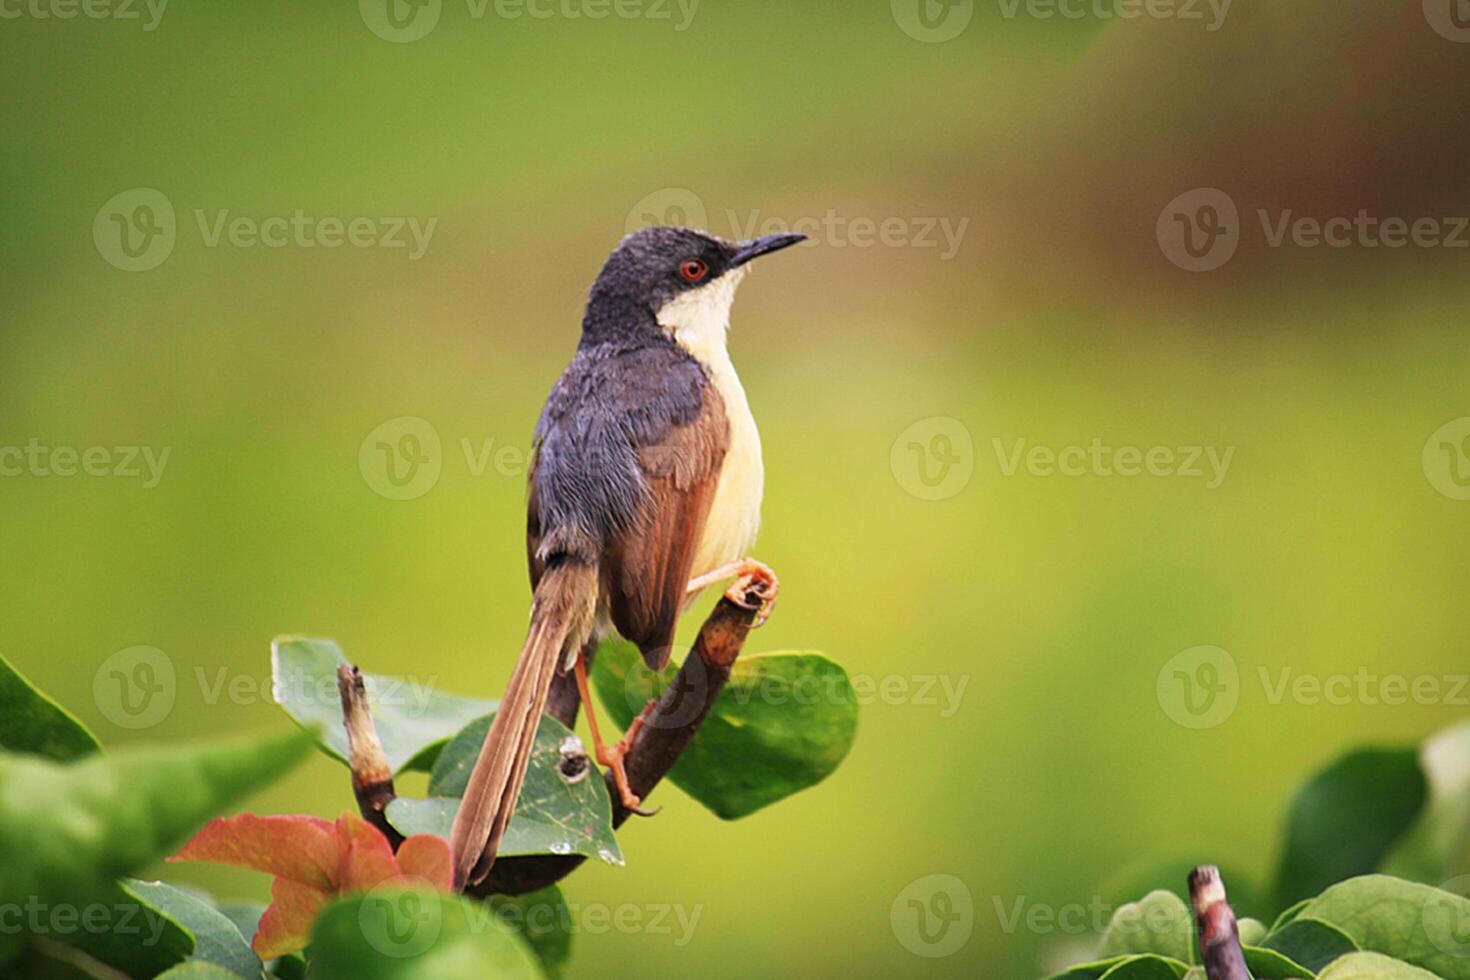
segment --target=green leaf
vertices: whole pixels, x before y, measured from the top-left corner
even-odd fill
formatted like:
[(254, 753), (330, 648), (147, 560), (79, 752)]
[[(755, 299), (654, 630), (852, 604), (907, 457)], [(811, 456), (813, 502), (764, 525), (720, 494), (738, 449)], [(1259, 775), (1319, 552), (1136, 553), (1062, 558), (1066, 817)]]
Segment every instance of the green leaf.
[(182, 890), (163, 883), (128, 880), (125, 885), (127, 889), (163, 912), (180, 924), (193, 936), (195, 943), (192, 959), (207, 962), (222, 968), (232, 975), (247, 980), (258, 980), (262, 973), (262, 964), (236, 925), (220, 911), (204, 901)]
[[(579, 854), (619, 866), (624, 862), (611, 824), (611, 803), (605, 782), (587, 757), (579, 738), (553, 717), (542, 716), (516, 812), (501, 843), (498, 854), (507, 856), (549, 853), (563, 855)], [(494, 715), (489, 715), (471, 722), (445, 746), (434, 766), (429, 783), (430, 800), (415, 800), (401, 797), (391, 802), (385, 813), (393, 826), (405, 835), (425, 833), (448, 838), (460, 800)]]
[(1440, 980), (1434, 974), (1377, 953), (1355, 953), (1338, 960), (1320, 974), (1318, 980)]
[(195, 950), (195, 941), (185, 928), (150, 902), (112, 880), (85, 894), (78, 892), (69, 899), (35, 897), (34, 902), (20, 908), (26, 918), (15, 924), (25, 931), (18, 938), (30, 944), (19, 960), (4, 965), (3, 975), (14, 980), (60, 980), (73, 977), (85, 980), (95, 974), (77, 963), (92, 960), (130, 976), (151, 977), (186, 959)]
[(259, 922), (267, 907), (264, 903), (243, 900), (217, 901), (216, 906), (217, 910), (231, 921), (248, 944), (254, 937), (258, 930)]
[(560, 889), (554, 886), (519, 896), (495, 895), (490, 898), (491, 907), (499, 919), (510, 926), (527, 942), (551, 980), (558, 980), (563, 976), (570, 957), (573, 939), (571, 911)]
[(1052, 975), (1046, 980), (1099, 980), (1108, 970), (1129, 958), (1125, 956), (1118, 956), (1099, 961), (1075, 965), (1062, 973)]
[(100, 745), (93, 734), (77, 719), (33, 686), (4, 657), (0, 655), (0, 748), (18, 752), (32, 753), (56, 760), (68, 760), (99, 751)]
[(1123, 905), (1115, 912), (1102, 938), (1097, 954), (1099, 958), (1136, 954), (1156, 954), (1182, 962), (1187, 966), (1195, 961), (1194, 946), (1194, 927), (1191, 913), (1183, 901), (1175, 894), (1161, 890), (1150, 893), (1138, 902)]
[(1447, 730), (1429, 739), (1420, 747), (1419, 761), (1429, 784), (1429, 801), (1413, 824), (1383, 860), (1380, 869), (1383, 873), (1423, 883), (1438, 883), (1470, 871), (1470, 722)]
[(1276, 950), (1307, 969), (1317, 972), (1340, 957), (1358, 951), (1358, 947), (1349, 936), (1334, 926), (1317, 919), (1297, 916), (1280, 928), (1274, 929), (1262, 944), (1266, 948)]
[(341, 899), (322, 911), (311, 934), (311, 976), (360, 980), (442, 980), (449, 977), (482, 977), (509, 980), (542, 977), (539, 966), (525, 944), (499, 923), (493, 912), (480, 903), (435, 892), (410, 890), (372, 893)]
[(1243, 918), (1238, 920), (1238, 931), (1242, 945), (1259, 945), (1267, 934), (1266, 926), (1258, 920), (1251, 918)]
[[(387, 759), (395, 774), (403, 770), (429, 771), (444, 744), (470, 722), (496, 709), (497, 702), (449, 695), (437, 690), (437, 676), (409, 679), (363, 673), (375, 726)], [(348, 750), (336, 673), (338, 666), (349, 662), (334, 640), (280, 636), (272, 645), (273, 698), (292, 718), (305, 727), (319, 726), (321, 748), (334, 758), (346, 762)]]
[(237, 975), (215, 963), (199, 960), (193, 960), (178, 965), (158, 976), (155, 980), (235, 980)]
[(1470, 922), (1470, 900), (1428, 886), (1380, 875), (1366, 875), (1333, 886), (1309, 904), (1302, 914), (1337, 927), (1364, 951), (1381, 953), (1438, 974), (1446, 980), (1470, 980), (1470, 947), (1461, 937), (1462, 923)]
[[(701, 728), (669, 774), (671, 782), (724, 819), (740, 818), (822, 781), (838, 767), (854, 743), (858, 713), (856, 698), (844, 668), (821, 654), (812, 652), (775, 652), (740, 658)], [(593, 672), (600, 700), (625, 729), (656, 693), (664, 691), (678, 672), (672, 663), (657, 676), (643, 666), (636, 647), (623, 641), (606, 641), (598, 649)]]
[(1155, 955), (1144, 955), (1126, 958), (1103, 974), (1101, 980), (1179, 980), (1188, 971), (1188, 965), (1177, 960)]
[(1242, 950), (1248, 969), (1254, 980), (1313, 980), (1315, 973), (1276, 951), (1242, 943)]
[[(1188, 882), (1190, 874), (1199, 864), (1198, 858), (1153, 854), (1131, 861), (1101, 884), (1094, 892), (1105, 907), (1116, 907), (1154, 891), (1168, 891), (1178, 895), (1187, 906), (1190, 901)], [(1221, 864), (1220, 868), (1222, 879), (1228, 887), (1230, 905), (1240, 914), (1257, 911), (1261, 904), (1257, 888), (1251, 876), (1232, 866)]]
[(1285, 846), (1276, 877), (1274, 892), (1277, 907), (1283, 907), (1316, 894), (1335, 882), (1374, 871), (1397, 839), (1410, 827), (1424, 806), (1428, 788), (1415, 749), (1360, 749), (1345, 756), (1311, 778), (1298, 792), (1290, 808)]
[(274, 779), (309, 752), (313, 740), (309, 733), (295, 733), (285, 736), (239, 738), (202, 744), (124, 750), (68, 763), (56, 763), (34, 757), (0, 753), (0, 874), (0, 902), (23, 902), (32, 897), (56, 901), (74, 901), (166, 854), (215, 813)]
[(1270, 934), (1276, 933), (1300, 915), (1303, 910), (1311, 903), (1311, 897), (1300, 901), (1290, 906), (1280, 913), (1274, 922), (1270, 930)]

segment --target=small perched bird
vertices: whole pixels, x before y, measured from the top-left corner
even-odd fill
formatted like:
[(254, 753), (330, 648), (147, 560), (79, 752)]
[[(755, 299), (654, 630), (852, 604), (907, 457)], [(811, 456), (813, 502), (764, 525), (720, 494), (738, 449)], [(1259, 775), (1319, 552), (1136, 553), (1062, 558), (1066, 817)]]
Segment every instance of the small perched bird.
[(451, 833), (456, 888), (478, 883), (487, 875), (516, 805), (543, 710), (555, 673), (574, 669), (600, 763), (610, 768), (623, 805), (636, 812), (640, 802), (629, 786), (622, 760), (642, 717), (616, 746), (602, 742), (588, 693), (584, 652), (613, 630), (638, 646), (648, 667), (657, 671), (669, 662), (678, 618), (706, 586), (745, 574), (763, 580), (773, 598), (779, 585), (769, 568), (749, 557), (759, 527), (764, 478), (759, 433), (726, 347), (730, 308), (751, 260), (801, 242), (804, 234), (771, 235), (735, 244), (688, 228), (654, 227), (627, 236), (609, 258), (592, 286), (577, 353), (549, 395), (536, 430), (529, 488), (527, 551), (534, 596), (528, 635), (467, 787)]

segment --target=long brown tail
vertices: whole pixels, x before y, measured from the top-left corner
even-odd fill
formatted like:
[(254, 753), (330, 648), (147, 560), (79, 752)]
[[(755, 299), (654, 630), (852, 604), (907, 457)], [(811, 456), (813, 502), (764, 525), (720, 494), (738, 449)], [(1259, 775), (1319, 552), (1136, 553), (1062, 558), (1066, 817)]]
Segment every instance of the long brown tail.
[(547, 568), (535, 590), (530, 629), (505, 693), (472, 772), (451, 832), (455, 890), (481, 882), (488, 874), (522, 788), (537, 729), (557, 669), (566, 653), (579, 650), (592, 628), (597, 594), (596, 568), (588, 564), (565, 561)]

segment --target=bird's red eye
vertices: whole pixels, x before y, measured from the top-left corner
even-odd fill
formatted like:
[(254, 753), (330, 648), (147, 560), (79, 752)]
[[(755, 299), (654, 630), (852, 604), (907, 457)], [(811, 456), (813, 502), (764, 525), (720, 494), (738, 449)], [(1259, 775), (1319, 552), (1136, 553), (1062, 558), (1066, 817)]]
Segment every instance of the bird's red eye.
[(683, 262), (679, 269), (680, 275), (689, 282), (696, 282), (702, 279), (708, 272), (708, 265), (701, 260), (691, 259)]

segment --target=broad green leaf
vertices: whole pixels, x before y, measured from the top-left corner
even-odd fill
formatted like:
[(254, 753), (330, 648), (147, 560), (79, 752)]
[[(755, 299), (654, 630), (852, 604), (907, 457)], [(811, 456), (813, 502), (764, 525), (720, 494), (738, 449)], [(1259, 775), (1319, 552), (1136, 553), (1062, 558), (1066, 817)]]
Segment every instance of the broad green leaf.
[[(624, 862), (611, 824), (611, 801), (604, 781), (587, 756), (579, 738), (554, 718), (542, 716), (516, 812), (498, 850), (504, 856), (549, 853), (592, 857), (618, 866)], [(385, 813), (394, 827), (404, 834), (433, 834), (447, 839), (469, 776), (489, 728), (493, 714), (470, 723), (446, 745), (435, 764), (428, 787), (430, 799), (418, 800), (401, 797), (391, 802)]]
[[(1095, 889), (1095, 893), (1105, 907), (1115, 908), (1154, 891), (1167, 891), (1179, 896), (1187, 906), (1190, 902), (1188, 883), (1190, 873), (1200, 864), (1197, 858), (1153, 854), (1130, 862)], [(1259, 893), (1253, 878), (1235, 867), (1221, 864), (1220, 868), (1222, 880), (1226, 885), (1231, 906), (1240, 916), (1257, 911), (1261, 905)]]
[(179, 922), (119, 882), (110, 881), (76, 899), (40, 899), (18, 909), (26, 918), (13, 924), (25, 931), (17, 938), (30, 944), (18, 960), (5, 964), (0, 973), (9, 980), (85, 980), (95, 973), (80, 964), (89, 959), (129, 976), (151, 977), (188, 958), (195, 949), (195, 939)]
[(495, 895), (490, 898), (491, 907), (498, 918), (525, 940), (539, 960), (547, 976), (555, 980), (563, 976), (570, 957), (573, 938), (571, 911), (560, 889), (554, 886), (519, 896)]
[(1300, 915), (1303, 910), (1311, 903), (1311, 897), (1300, 901), (1288, 907), (1277, 916), (1270, 929), (1270, 934), (1276, 933)]
[(192, 745), (130, 749), (58, 764), (34, 757), (0, 753), (0, 874), (0, 902), (24, 902), (30, 897), (67, 902), (109, 886), (113, 878), (128, 874), (166, 854), (216, 812), (273, 780), (309, 753), (313, 740), (309, 732), (283, 736), (238, 738)]
[(1183, 901), (1173, 893), (1161, 890), (1150, 893), (1140, 901), (1124, 905), (1117, 910), (1103, 935), (1098, 951), (1099, 958), (1136, 954), (1155, 954), (1177, 960), (1187, 965), (1195, 963), (1194, 926), (1191, 913)]
[[(437, 687), (438, 675), (410, 678), (373, 675), (364, 672), (363, 677), (375, 724), (387, 761), (395, 773), (405, 770), (429, 771), (443, 745), (473, 720), (495, 710), (497, 702), (462, 697), (441, 692)], [(338, 666), (349, 662), (334, 640), (280, 636), (272, 645), (273, 698), (291, 717), (304, 726), (320, 725), (321, 747), (331, 756), (345, 763), (348, 750), (336, 673)]]
[[(858, 703), (845, 670), (824, 655), (812, 652), (774, 652), (740, 658), (702, 727), (668, 775), (674, 784), (724, 819), (740, 818), (822, 781), (838, 767), (854, 743), (858, 714)], [(678, 673), (673, 663), (657, 676), (645, 668), (635, 646), (622, 641), (605, 641), (599, 648), (593, 671), (599, 699), (625, 729), (650, 699), (667, 687)]]
[(1098, 980), (1113, 967), (1130, 958), (1126, 956), (1117, 956), (1103, 960), (1075, 965), (1062, 973), (1052, 975), (1046, 980)]
[(1320, 974), (1318, 980), (1440, 980), (1434, 974), (1377, 953), (1355, 953), (1338, 960)]
[(1351, 752), (1311, 778), (1298, 792), (1290, 807), (1286, 839), (1275, 881), (1274, 896), (1277, 907), (1283, 907), (1318, 893), (1335, 882), (1374, 871), (1397, 839), (1411, 826), (1423, 807), (1428, 789), (1415, 749), (1363, 749)]
[(1188, 971), (1188, 965), (1170, 958), (1154, 955), (1143, 955), (1126, 958), (1103, 974), (1101, 980), (1179, 980)]
[(191, 959), (216, 965), (236, 977), (257, 980), (261, 976), (262, 963), (250, 948), (246, 939), (230, 919), (212, 906), (180, 889), (163, 883), (129, 880), (125, 887), (182, 925), (195, 939), (195, 947)]
[(1276, 950), (1302, 966), (1317, 972), (1333, 961), (1359, 949), (1352, 939), (1336, 927), (1316, 919), (1297, 916), (1280, 928), (1274, 929), (1262, 944), (1266, 948)]
[(1276, 951), (1242, 943), (1242, 951), (1249, 971), (1254, 980), (1313, 980), (1315, 973)]
[(1428, 886), (1380, 875), (1369, 875), (1343, 882), (1328, 889), (1308, 905), (1301, 916), (1319, 919), (1342, 930), (1364, 951), (1381, 953), (1438, 974), (1446, 980), (1470, 980), (1470, 945), (1463, 936), (1463, 924), (1470, 921), (1470, 900)]
[(1240, 939), (1243, 945), (1259, 945), (1267, 934), (1266, 926), (1258, 920), (1251, 918), (1243, 918), (1238, 920), (1237, 925)]
[(310, 975), (328, 980), (444, 980), (451, 977), (483, 977), (498, 980), (531, 980), (543, 975), (527, 946), (498, 921), (493, 912), (480, 903), (435, 892), (407, 890), (389, 894), (371, 893), (342, 899), (327, 907), (318, 918), (312, 933)]
[(1384, 859), (1379, 870), (1384, 873), (1410, 880), (1433, 884), (1470, 872), (1470, 722), (1447, 730), (1429, 739), (1420, 747), (1419, 760), (1429, 784), (1429, 801), (1417, 819)]
[(248, 944), (253, 938), (258, 929), (260, 920), (267, 907), (264, 903), (242, 900), (217, 901), (216, 906), (220, 913), (232, 922)]
[(197, 960), (192, 960), (178, 965), (158, 976), (155, 980), (237, 980), (237, 974), (212, 962)]
[(95, 737), (81, 722), (33, 686), (4, 657), (0, 655), (0, 748), (12, 751), (36, 754), (56, 760), (68, 760), (98, 751), (100, 746)]

